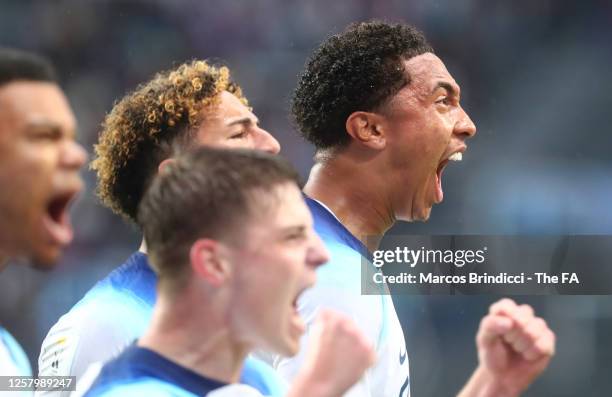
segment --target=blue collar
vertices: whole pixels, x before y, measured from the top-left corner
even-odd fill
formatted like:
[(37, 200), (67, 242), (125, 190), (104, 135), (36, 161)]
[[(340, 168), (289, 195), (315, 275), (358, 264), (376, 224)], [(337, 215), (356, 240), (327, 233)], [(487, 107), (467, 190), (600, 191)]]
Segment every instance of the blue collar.
[(356, 237), (325, 207), (315, 200), (305, 195), (304, 196), (305, 200), (313, 216), (317, 233), (323, 237), (330, 237), (332, 238), (341, 244), (347, 246), (355, 251), (359, 252), (363, 257), (370, 257), (371, 254), (365, 245)]
[(122, 358), (133, 365), (138, 367), (139, 371), (146, 375), (151, 376), (159, 380), (175, 385), (196, 395), (203, 396), (211, 391), (227, 385), (226, 383), (205, 377), (168, 359), (161, 355), (149, 349), (138, 346), (134, 344), (123, 353)]

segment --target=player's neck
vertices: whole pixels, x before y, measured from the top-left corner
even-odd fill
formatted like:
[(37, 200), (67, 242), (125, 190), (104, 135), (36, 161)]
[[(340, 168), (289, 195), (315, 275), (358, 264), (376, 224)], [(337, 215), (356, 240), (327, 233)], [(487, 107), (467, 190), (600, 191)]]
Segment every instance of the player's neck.
[(348, 230), (361, 241), (371, 250), (376, 249), (380, 238), (395, 222), (393, 211), (387, 192), (387, 188), (382, 182), (382, 178), (376, 176), (371, 168), (356, 163), (347, 157), (338, 156), (318, 163), (312, 168), (307, 182), (303, 190), (308, 196), (325, 204)]
[[(153, 350), (180, 365), (190, 369), (203, 376), (228, 383), (238, 382), (244, 361), (249, 352), (247, 347), (237, 345), (228, 328), (224, 324), (223, 316), (210, 309), (215, 305), (203, 304), (194, 299), (188, 293), (184, 296), (170, 302), (162, 297), (161, 293), (155, 306), (151, 325), (139, 341), (137, 345)], [(197, 315), (194, 315), (194, 308), (197, 308)]]
[(1, 254), (0, 252), (0, 272), (4, 270), (8, 264), (8, 257)]

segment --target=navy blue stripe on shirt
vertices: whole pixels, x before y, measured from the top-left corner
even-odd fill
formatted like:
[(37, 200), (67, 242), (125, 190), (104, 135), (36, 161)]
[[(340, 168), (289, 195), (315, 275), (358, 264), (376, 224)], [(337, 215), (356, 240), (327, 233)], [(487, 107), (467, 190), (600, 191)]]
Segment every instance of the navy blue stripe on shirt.
[(214, 390), (227, 385), (226, 383), (205, 377), (168, 359), (152, 350), (141, 347), (134, 344), (128, 348), (119, 356), (105, 365), (94, 383), (86, 395), (96, 396), (98, 392), (106, 390), (114, 385), (119, 385), (138, 381), (143, 378), (152, 378), (166, 382), (197, 395), (202, 396)]

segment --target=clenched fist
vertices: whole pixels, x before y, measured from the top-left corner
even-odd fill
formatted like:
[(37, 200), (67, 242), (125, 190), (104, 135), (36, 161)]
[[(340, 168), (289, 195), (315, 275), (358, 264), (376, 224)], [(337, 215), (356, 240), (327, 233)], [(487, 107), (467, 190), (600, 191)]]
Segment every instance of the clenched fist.
[(555, 335), (549, 328), (543, 319), (535, 316), (532, 308), (528, 305), (518, 305), (510, 299), (502, 299), (491, 306), (488, 315), (482, 319), (476, 339), (480, 364), (472, 380), (463, 395), (476, 395), (465, 392), (478, 390), (477, 395), (516, 396), (526, 389), (544, 370), (548, 365), (555, 351)]
[(311, 341), (305, 366), (300, 372), (292, 385), (291, 396), (303, 395), (298, 390), (308, 389), (307, 395), (314, 397), (340, 397), (363, 376), (364, 372), (375, 362), (375, 354), (371, 344), (350, 318), (338, 313), (328, 310), (322, 310), (311, 331)]

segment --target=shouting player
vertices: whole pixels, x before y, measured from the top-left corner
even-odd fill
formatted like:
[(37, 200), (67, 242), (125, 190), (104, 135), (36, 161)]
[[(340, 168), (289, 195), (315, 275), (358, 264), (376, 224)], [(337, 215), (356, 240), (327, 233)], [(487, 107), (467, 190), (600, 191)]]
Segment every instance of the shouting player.
[[(56, 81), (54, 69), (44, 58), (14, 49), (0, 49), (0, 270), (9, 259), (25, 258), (38, 268), (49, 268), (56, 262), (62, 250), (74, 237), (68, 214), (69, 205), (82, 188), (83, 184), (78, 172), (86, 160), (86, 153), (75, 140), (75, 118), (66, 98)], [(24, 353), (12, 337), (0, 326), (0, 375), (29, 375), (31, 370)]]
[[(315, 228), (331, 252), (331, 263), (319, 271), (319, 283), (301, 298), (299, 308), (304, 318), (311, 321), (320, 308), (334, 308), (353, 318), (374, 344), (378, 358), (377, 362), (347, 395), (352, 396), (407, 396), (410, 392), (409, 370), (403, 333), (390, 296), (361, 296), (360, 273), (362, 258), (376, 248), (378, 241), (369, 237), (383, 235), (397, 220), (412, 221), (428, 219), (432, 206), (443, 199), (442, 174), (449, 161), (460, 160), (467, 147), (465, 142), (476, 133), (476, 128), (460, 104), (461, 89), (420, 32), (407, 25), (370, 22), (350, 25), (343, 33), (330, 37), (312, 54), (299, 81), (292, 100), (292, 113), (303, 136), (316, 146), (315, 164), (304, 190), (315, 221)], [(531, 307), (504, 300), (491, 307), (491, 312), (482, 320), (477, 339), (480, 365), (462, 392), (463, 396), (513, 396), (525, 389), (546, 367), (554, 351), (554, 335), (542, 319), (535, 317)], [(283, 375), (290, 379), (300, 367), (307, 342), (304, 337), (302, 352), (293, 359), (276, 358), (274, 364)]]
[[(158, 275), (158, 295), (150, 326), (138, 341), (105, 366), (86, 396), (155, 395), (189, 396), (224, 395), (262, 395), (251, 387), (237, 384), (244, 359), (254, 347), (287, 355), (296, 354), (305, 326), (295, 307), (298, 296), (315, 282), (315, 269), (328, 260), (326, 250), (312, 227), (312, 218), (299, 189), (297, 173), (278, 157), (252, 151), (201, 148), (194, 152), (177, 158), (162, 170), (145, 195), (140, 206), (138, 219), (144, 234), (151, 263)], [(302, 396), (341, 396), (373, 361), (373, 350), (362, 334), (352, 327), (329, 338), (321, 338), (314, 360), (325, 364), (319, 368), (312, 361), (300, 373), (320, 371), (335, 382), (326, 385), (313, 383), (302, 389)], [(333, 368), (334, 359), (341, 364)]]
[[(275, 154), (280, 150), (279, 144), (269, 133), (258, 126), (258, 120), (248, 107), (240, 89), (230, 78), (228, 69), (214, 67), (203, 61), (194, 61), (157, 75), (153, 80), (141, 86), (118, 102), (106, 117), (96, 150), (93, 168), (98, 172), (98, 193), (103, 203), (125, 218), (136, 223), (137, 209), (146, 188), (162, 166), (173, 156), (192, 147), (209, 146), (255, 149)], [(142, 335), (150, 320), (156, 296), (156, 276), (148, 262), (145, 243), (139, 251), (133, 254), (127, 261), (98, 284), (78, 303), (54, 325), (43, 342), (39, 359), (39, 375), (76, 376), (78, 381), (91, 364), (107, 361), (116, 356), (127, 346)], [(265, 364), (249, 358), (243, 369), (242, 382), (254, 386), (267, 395), (278, 395), (284, 393), (284, 382), (279, 382), (274, 371)], [(39, 392), (39, 395), (58, 395), (67, 396), (69, 392)]]

